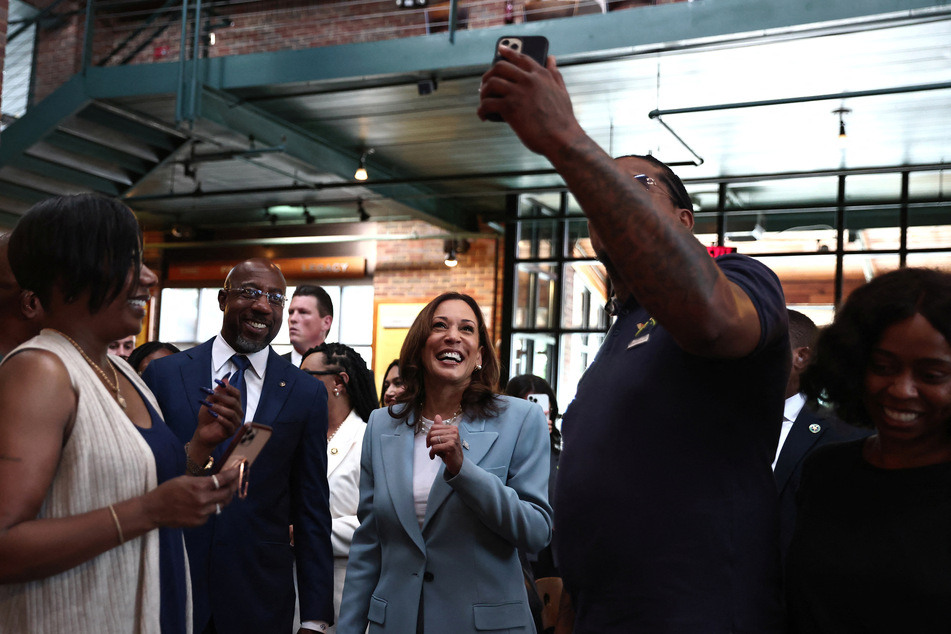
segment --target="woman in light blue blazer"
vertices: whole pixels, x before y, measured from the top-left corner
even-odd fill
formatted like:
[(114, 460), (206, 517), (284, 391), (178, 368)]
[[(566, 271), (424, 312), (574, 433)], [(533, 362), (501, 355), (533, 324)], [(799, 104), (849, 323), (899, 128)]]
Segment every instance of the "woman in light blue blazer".
[(343, 634), (387, 632), (402, 634), (423, 633), (534, 632), (517, 548), (535, 553), (549, 544), (553, 517), (547, 496), (549, 466), (547, 425), (541, 409), (527, 401), (495, 394), (500, 369), (479, 306), (471, 297), (458, 293), (443, 293), (424, 308), (410, 328), (399, 358), (405, 390), (395, 405), (375, 411), (370, 418), (362, 447), (359, 514), (360, 525), (353, 537), (337, 632)]

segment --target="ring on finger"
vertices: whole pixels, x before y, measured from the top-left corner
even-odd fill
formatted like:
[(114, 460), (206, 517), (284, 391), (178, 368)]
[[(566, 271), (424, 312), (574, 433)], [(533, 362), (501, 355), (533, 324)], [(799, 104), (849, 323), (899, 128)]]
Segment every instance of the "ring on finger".
[(221, 486), (218, 479), (216, 474), (213, 474), (211, 477), (214, 486), (214, 490), (218, 490), (222, 487)]
[(221, 507), (219, 503), (216, 503), (215, 506), (215, 513), (216, 515), (220, 515), (221, 513)]

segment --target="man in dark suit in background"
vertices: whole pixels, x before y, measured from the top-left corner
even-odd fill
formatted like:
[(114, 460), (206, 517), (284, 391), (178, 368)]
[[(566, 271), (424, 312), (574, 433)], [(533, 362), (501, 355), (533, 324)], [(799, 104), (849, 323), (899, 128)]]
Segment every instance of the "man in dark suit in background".
[[(329, 493), (326, 474), (327, 397), (324, 385), (294, 367), (268, 347), (281, 327), (286, 285), (280, 270), (267, 259), (250, 259), (232, 268), (218, 297), (223, 319), (221, 333), (202, 345), (150, 363), (143, 377), (154, 393), (171, 428), (184, 444), (192, 437), (207, 389), (226, 377), (237, 388), (240, 384), (246, 420), (272, 426), (273, 434), (251, 468), (247, 498), (234, 503), (203, 526), (186, 532), (192, 582), (195, 633), (291, 632), (295, 597), (292, 570), (296, 558), (302, 631), (324, 631), (333, 618), (332, 599), (333, 561), (330, 537)], [(190, 461), (189, 470), (199, 476), (208, 470)], [(222, 442), (211, 455), (219, 460), (228, 442)], [(288, 526), (293, 524), (295, 545), (289, 543)]]
[(796, 310), (788, 310), (790, 341), (792, 352), (792, 364), (786, 392), (786, 399), (783, 422), (775, 460), (773, 464), (774, 474), (780, 496), (781, 534), (781, 550), (783, 563), (790, 543), (795, 525), (796, 511), (796, 496), (799, 486), (802, 466), (807, 455), (817, 448), (828, 443), (857, 439), (868, 435), (871, 431), (852, 427), (831, 416), (817, 413), (801, 388), (800, 377), (812, 361), (812, 350), (818, 335), (818, 328), (810, 318)]
[(329, 294), (321, 286), (303, 285), (296, 288), (288, 310), (289, 339), (294, 350), (282, 356), (296, 367), (300, 367), (303, 354), (312, 348), (324, 343), (331, 327), (333, 319), (333, 305)]

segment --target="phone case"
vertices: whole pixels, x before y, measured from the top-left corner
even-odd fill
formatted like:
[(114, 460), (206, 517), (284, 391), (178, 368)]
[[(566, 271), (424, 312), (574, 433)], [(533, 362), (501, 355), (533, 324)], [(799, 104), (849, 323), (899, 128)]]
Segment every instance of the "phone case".
[(501, 46), (506, 46), (531, 57), (542, 66), (545, 66), (548, 54), (549, 42), (545, 36), (502, 36), (497, 41), (495, 47), (495, 55), (493, 59), (493, 64), (501, 59), (497, 49)]
[[(497, 41), (495, 47), (495, 53), (492, 64), (494, 64), (502, 59), (498, 52), (499, 46), (506, 46), (531, 57), (542, 66), (545, 66), (548, 54), (549, 43), (546, 37), (542, 36), (502, 36)], [(488, 120), (496, 122), (502, 122), (503, 118), (499, 115), (495, 114), (487, 115)]]
[(251, 422), (244, 424), (232, 440), (222, 457), (216, 464), (215, 472), (237, 465), (243, 461), (246, 468), (250, 467), (271, 436), (273, 429), (268, 426)]

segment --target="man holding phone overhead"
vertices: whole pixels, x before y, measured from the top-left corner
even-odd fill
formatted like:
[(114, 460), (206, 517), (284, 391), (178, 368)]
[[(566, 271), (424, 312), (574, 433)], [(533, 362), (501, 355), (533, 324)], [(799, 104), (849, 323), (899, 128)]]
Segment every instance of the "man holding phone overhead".
[[(213, 339), (187, 351), (151, 362), (142, 377), (157, 397), (168, 424), (183, 443), (191, 438), (200, 411), (209, 408), (205, 396), (214, 382), (225, 380), (240, 390), (246, 420), (269, 426), (272, 434), (249, 470), (246, 499), (238, 500), (198, 530), (186, 531), (192, 582), (195, 633), (231, 633), (291, 632), (295, 597), (292, 569), (296, 559), (302, 631), (324, 631), (332, 621), (333, 560), (330, 537), (329, 491), (326, 476), (327, 395), (322, 383), (312, 379), (268, 347), (282, 325), (286, 283), (277, 265), (258, 257), (240, 263), (230, 271), (218, 296), (223, 318), (221, 332)], [(211, 474), (215, 465), (189, 463), (189, 470), (197, 475)], [(219, 462), (229, 442), (220, 443), (211, 456)], [(294, 526), (295, 546), (290, 546), (288, 528)]]
[(650, 156), (610, 157), (588, 136), (574, 116), (568, 92), (552, 57), (542, 66), (527, 56), (500, 46), (501, 59), (483, 75), (478, 115), (484, 120), (500, 115), (528, 149), (545, 156), (560, 174), (587, 216), (592, 247), (605, 266), (615, 293), (616, 319), (592, 365), (586, 371), (561, 426), (564, 440), (556, 500), (554, 542), (561, 572), (575, 609), (574, 632), (707, 634), (713, 632), (773, 633), (783, 631), (780, 591), (777, 496), (771, 472), (790, 361), (786, 312), (780, 281), (767, 267), (745, 256), (732, 254), (713, 259), (692, 235), (693, 206), (681, 180), (664, 164)]

